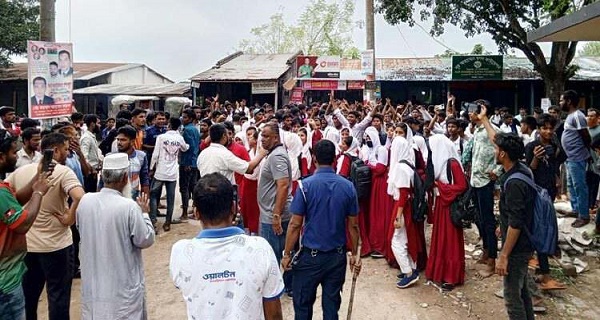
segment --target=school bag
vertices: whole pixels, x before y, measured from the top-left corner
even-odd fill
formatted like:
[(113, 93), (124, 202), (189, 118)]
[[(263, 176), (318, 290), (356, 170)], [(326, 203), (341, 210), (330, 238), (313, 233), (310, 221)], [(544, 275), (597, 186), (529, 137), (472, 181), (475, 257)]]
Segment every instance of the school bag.
[[(452, 223), (458, 228), (470, 228), (472, 223), (477, 222), (477, 218), (479, 215), (479, 209), (476, 194), (468, 183), (468, 189), (463, 193), (457, 196), (450, 206), (450, 215)], [(448, 160), (446, 169), (447, 173), (447, 179), (451, 185), (454, 181), (451, 170), (451, 163), (454, 159)]]
[(400, 160), (399, 163), (403, 163), (409, 166), (414, 172), (413, 181), (412, 208), (412, 217), (413, 221), (417, 222), (421, 222), (425, 221), (425, 216), (427, 213), (428, 207), (427, 196), (427, 190), (425, 184), (425, 182), (417, 171), (417, 169), (411, 163), (406, 160)]
[(539, 254), (554, 255), (556, 252), (558, 237), (558, 230), (556, 214), (554, 207), (553, 202), (546, 189), (539, 186), (529, 177), (522, 173), (517, 172), (511, 175), (504, 183), (503, 187), (506, 189), (507, 183), (514, 179), (518, 179), (524, 182), (535, 190), (534, 209), (533, 221), (531, 230), (524, 228), (524, 232), (528, 237), (533, 247)]
[(357, 197), (360, 199), (368, 198), (370, 196), (371, 186), (371, 171), (370, 167), (357, 157), (349, 155), (350, 159), (350, 174), (349, 179), (355, 187), (357, 193)]

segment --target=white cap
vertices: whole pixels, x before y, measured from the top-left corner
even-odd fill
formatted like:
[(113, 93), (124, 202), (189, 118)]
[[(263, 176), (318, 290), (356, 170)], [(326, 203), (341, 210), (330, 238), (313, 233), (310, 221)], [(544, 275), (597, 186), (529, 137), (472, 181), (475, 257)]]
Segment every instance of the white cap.
[(103, 166), (102, 169), (105, 170), (114, 170), (128, 168), (129, 166), (129, 158), (127, 154), (125, 153), (113, 153), (115, 154), (110, 154), (105, 157), (103, 162)]

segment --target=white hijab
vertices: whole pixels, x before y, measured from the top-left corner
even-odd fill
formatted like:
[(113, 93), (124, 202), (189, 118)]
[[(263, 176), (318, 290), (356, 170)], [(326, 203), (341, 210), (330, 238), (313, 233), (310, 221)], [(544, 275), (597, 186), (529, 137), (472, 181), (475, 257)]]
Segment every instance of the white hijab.
[(400, 161), (405, 160), (412, 164), (414, 167), (414, 150), (410, 143), (403, 137), (399, 136), (394, 138), (391, 149), (391, 161), (395, 161), (390, 166), (390, 170), (388, 176), (388, 186), (387, 193), (392, 196), (395, 200), (399, 200), (399, 188), (410, 188), (413, 182), (414, 172), (406, 163), (400, 163)]
[(375, 165), (378, 163), (388, 166), (388, 161), (387, 157), (388, 153), (386, 148), (381, 145), (379, 138), (379, 133), (374, 127), (370, 126), (365, 131), (365, 136), (368, 136), (373, 144), (373, 148), (369, 148), (366, 144), (362, 147), (361, 153), (364, 161), (368, 161), (370, 165)]
[(310, 149), (310, 148), (312, 144), (312, 139), (310, 138), (309, 140), (309, 135), (307, 131), (307, 138), (306, 142), (302, 147), (302, 158), (306, 159), (307, 161), (307, 168), (310, 169), (312, 168), (312, 155)]
[(352, 157), (359, 157), (359, 151), (360, 147), (357, 139), (353, 137), (352, 138), (352, 143), (348, 150), (343, 153), (338, 159), (336, 165), (336, 173), (339, 174), (341, 170), (343, 162), (346, 158), (342, 156), (344, 155), (348, 155)]
[(235, 138), (237, 138), (241, 139), (246, 150), (247, 150), (250, 148), (249, 145), (245, 131), (241, 131), (235, 134)]
[(432, 151), (432, 161), (434, 169), (435, 180), (439, 180), (441, 182), (446, 184), (449, 183), (447, 176), (447, 163), (449, 159), (453, 158), (457, 160), (460, 165), (461, 162), (460, 157), (452, 141), (443, 134), (434, 134), (429, 139), (429, 144)]

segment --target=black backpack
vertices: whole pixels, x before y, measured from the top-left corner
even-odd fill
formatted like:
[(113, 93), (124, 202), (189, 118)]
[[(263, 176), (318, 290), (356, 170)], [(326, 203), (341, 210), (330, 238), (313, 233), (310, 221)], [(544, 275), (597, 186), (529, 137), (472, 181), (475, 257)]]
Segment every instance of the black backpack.
[(427, 191), (425, 183), (419, 174), (414, 166), (406, 160), (402, 160), (398, 163), (403, 163), (409, 166), (413, 171), (413, 184), (412, 207), (412, 217), (413, 221), (417, 222), (421, 222), (425, 221), (425, 216), (427, 212), (428, 208), (428, 204), (426, 195)]
[(349, 179), (355, 187), (357, 194), (358, 198), (361, 199), (367, 198), (370, 196), (371, 186), (371, 170), (369, 166), (365, 164), (362, 160), (357, 157), (352, 156), (348, 155), (350, 158), (350, 174)]
[[(452, 223), (458, 228), (470, 228), (472, 223), (476, 222), (479, 215), (479, 209), (475, 191), (468, 184), (468, 189), (462, 194), (456, 197), (450, 207), (450, 214)], [(451, 170), (451, 162), (455, 159), (449, 159), (447, 162), (447, 178), (450, 184), (454, 182)]]

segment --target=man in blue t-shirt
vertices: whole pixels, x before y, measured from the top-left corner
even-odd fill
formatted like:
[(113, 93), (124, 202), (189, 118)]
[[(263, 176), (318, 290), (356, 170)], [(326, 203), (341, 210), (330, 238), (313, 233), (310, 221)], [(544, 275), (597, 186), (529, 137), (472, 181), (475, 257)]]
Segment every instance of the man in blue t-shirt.
[(579, 98), (576, 92), (572, 90), (567, 90), (560, 96), (560, 105), (562, 110), (569, 113), (564, 123), (564, 130), (561, 139), (561, 143), (567, 157), (566, 165), (568, 176), (567, 184), (570, 195), (571, 204), (573, 209), (579, 216), (571, 225), (575, 228), (579, 228), (585, 226), (590, 222), (588, 197), (589, 191), (586, 181), (586, 172), (588, 160), (590, 157), (589, 148), (591, 140), (585, 115), (578, 108)]
[[(321, 140), (314, 148), (318, 169), (314, 175), (301, 181), (289, 210), (293, 214), (287, 231), (285, 248), (281, 264), (285, 270), (293, 269), (293, 302), (296, 319), (312, 319), (312, 308), (316, 298), (317, 287), (321, 285), (323, 291), (322, 298), (324, 319), (337, 319), (341, 300), (340, 293), (345, 280), (346, 264), (346, 229), (350, 235), (351, 243), (350, 267), (357, 275), (360, 271), (361, 263), (358, 253), (359, 232), (357, 215), (359, 210), (357, 194), (351, 182), (336, 174), (332, 166), (335, 161), (335, 146), (330, 140)], [(292, 262), (291, 251), (298, 240), (301, 228), (303, 232), (301, 249)]]
[(171, 223), (176, 224), (188, 219), (188, 212), (189, 200), (195, 185), (198, 178), (197, 157), (198, 159), (200, 140), (200, 135), (193, 122), (196, 118), (195, 112), (191, 109), (185, 109), (182, 113), (182, 121), (183, 125), (182, 136), (189, 147), (188, 151), (180, 153), (179, 166), (179, 183), (182, 202), (182, 213), (180, 219), (173, 220)]

